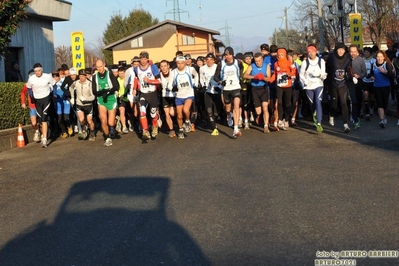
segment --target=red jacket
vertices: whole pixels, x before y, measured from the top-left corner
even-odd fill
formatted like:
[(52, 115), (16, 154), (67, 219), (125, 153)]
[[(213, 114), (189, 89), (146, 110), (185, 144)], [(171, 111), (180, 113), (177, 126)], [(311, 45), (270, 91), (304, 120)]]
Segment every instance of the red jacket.
[(278, 60), (274, 65), (274, 72), (272, 76), (271, 75), (270, 83), (276, 82), (276, 86), (278, 86), (282, 88), (292, 88), (293, 84), (293, 79), (295, 79), (297, 75), (297, 71), (295, 65), (287, 59), (286, 53), (286, 49), (278, 49), (278, 53), (285, 53), (285, 56), (282, 58), (278, 58)]
[[(27, 89), (26, 85), (25, 83), (22, 89), (20, 94), (21, 104), (22, 106), (22, 104), (26, 104), (26, 98), (25, 98), (28, 93), (28, 87)], [(29, 95), (28, 96), (29, 108), (36, 109), (35, 104), (31, 103), (31, 99)]]

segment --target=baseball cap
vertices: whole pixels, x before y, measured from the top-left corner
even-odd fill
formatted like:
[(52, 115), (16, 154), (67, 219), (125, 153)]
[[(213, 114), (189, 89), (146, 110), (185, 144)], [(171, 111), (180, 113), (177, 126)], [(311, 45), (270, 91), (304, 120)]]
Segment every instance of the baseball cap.
[(69, 71), (70, 71), (70, 75), (76, 75), (77, 73), (76, 69), (74, 68), (70, 68)]
[(183, 57), (185, 57), (185, 59), (191, 59), (191, 55), (189, 54), (187, 54)]
[(233, 55), (234, 57), (234, 51), (232, 47), (226, 47), (224, 51), (224, 55)]
[(146, 51), (142, 51), (139, 55), (140, 58), (147, 58), (148, 60), (149, 56), (149, 53)]
[(176, 62), (179, 61), (185, 61), (186, 58), (182, 56), (177, 56), (176, 58)]
[(206, 58), (211, 58), (216, 59), (215, 55), (212, 53), (208, 53), (206, 56)]
[(198, 56), (197, 59), (198, 62), (199, 60), (204, 62), (204, 57), (202, 56)]
[(81, 75), (87, 76), (86, 75), (86, 70), (84, 69), (80, 69), (78, 72), (79, 77)]
[(260, 49), (263, 50), (269, 51), (269, 45), (265, 43), (264, 43), (260, 45)]

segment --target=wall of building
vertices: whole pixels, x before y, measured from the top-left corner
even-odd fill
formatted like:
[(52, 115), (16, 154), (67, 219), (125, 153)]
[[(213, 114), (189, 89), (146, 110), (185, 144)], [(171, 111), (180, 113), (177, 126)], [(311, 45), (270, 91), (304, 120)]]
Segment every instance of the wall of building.
[(169, 61), (173, 59), (175, 55), (176, 51), (176, 36), (174, 33), (162, 47), (152, 48), (143, 48), (123, 50), (113, 51), (113, 63), (117, 65), (118, 61), (125, 60), (129, 64), (134, 56), (139, 56), (140, 52), (144, 50), (148, 52), (151, 60), (155, 63), (160, 61), (164, 59)]

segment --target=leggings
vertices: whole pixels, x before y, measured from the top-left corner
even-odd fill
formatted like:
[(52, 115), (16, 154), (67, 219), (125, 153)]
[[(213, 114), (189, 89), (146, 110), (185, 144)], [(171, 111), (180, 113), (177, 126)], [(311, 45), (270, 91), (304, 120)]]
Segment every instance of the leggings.
[(338, 101), (339, 99), (341, 105), (343, 118), (343, 123), (347, 125), (349, 118), (347, 102), (348, 92), (347, 86), (346, 85), (340, 88), (331, 88), (330, 91), (330, 116), (334, 116), (336, 114), (338, 105)]
[(322, 111), (322, 105), (323, 91), (323, 87), (319, 87), (313, 90), (306, 90), (306, 92), (308, 99), (309, 100), (312, 114), (316, 111), (317, 122), (321, 124), (323, 112)]
[(292, 88), (282, 88), (278, 86), (276, 86), (278, 102), (278, 115), (280, 120), (282, 120), (283, 116), (284, 116), (285, 121), (289, 121), (290, 112), (291, 106)]

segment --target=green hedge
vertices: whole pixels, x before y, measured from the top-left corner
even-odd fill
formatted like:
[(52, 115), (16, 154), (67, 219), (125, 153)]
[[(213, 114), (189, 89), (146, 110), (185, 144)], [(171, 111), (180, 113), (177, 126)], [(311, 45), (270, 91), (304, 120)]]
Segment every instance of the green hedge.
[[(12, 128), (17, 127), (19, 123), (24, 124), (22, 125), (30, 124), (29, 108), (25, 109), (21, 108), (20, 99), (20, 93), (24, 84), (25, 83), (19, 82), (0, 82), (0, 130)], [(26, 102), (27, 107), (28, 106), (28, 102)], [(27, 101), (27, 95), (25, 100)]]

